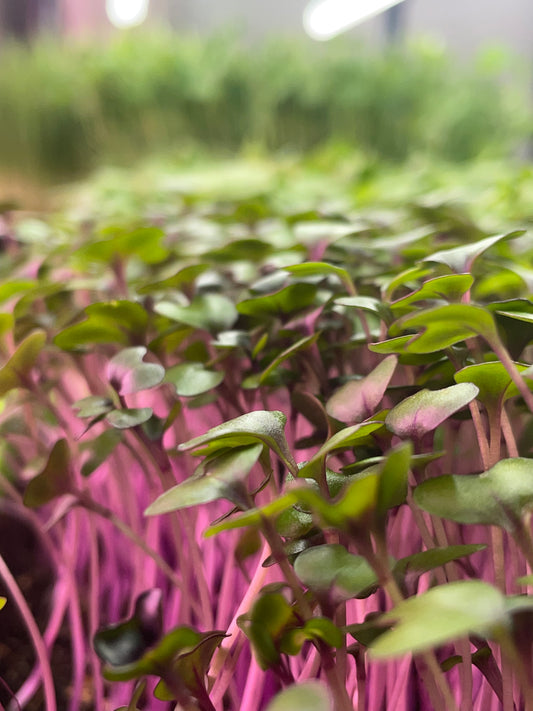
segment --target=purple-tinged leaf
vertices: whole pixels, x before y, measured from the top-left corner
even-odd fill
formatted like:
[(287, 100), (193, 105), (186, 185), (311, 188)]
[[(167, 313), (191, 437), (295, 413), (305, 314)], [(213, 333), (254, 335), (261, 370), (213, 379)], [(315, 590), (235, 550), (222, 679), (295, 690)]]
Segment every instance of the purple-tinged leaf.
[(398, 436), (406, 438), (418, 438), (435, 429), (449, 417), (475, 399), (479, 391), (475, 385), (469, 382), (455, 385), (439, 390), (432, 391), (424, 389), (402, 401), (389, 412), (385, 421), (387, 427)]
[(362, 421), (373, 415), (382, 399), (396, 368), (397, 362), (396, 356), (392, 355), (383, 360), (370, 374), (360, 380), (350, 381), (336, 391), (326, 404), (326, 410), (329, 415), (346, 424), (354, 424)]

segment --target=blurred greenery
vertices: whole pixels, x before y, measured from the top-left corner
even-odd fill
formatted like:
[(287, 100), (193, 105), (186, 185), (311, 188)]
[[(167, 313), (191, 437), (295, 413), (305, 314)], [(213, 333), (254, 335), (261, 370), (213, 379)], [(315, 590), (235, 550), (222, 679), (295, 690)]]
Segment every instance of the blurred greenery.
[(67, 45), (42, 39), (30, 47), (8, 43), (0, 48), (0, 170), (54, 181), (71, 179), (105, 163), (127, 164), (133, 159), (156, 153), (201, 150), (228, 156), (252, 144), (273, 151), (302, 152), (333, 141), (358, 150), (372, 158), (395, 163), (422, 152), (451, 161), (508, 155), (527, 139), (530, 123), (525, 72), (503, 52), (489, 50), (473, 64), (459, 66), (438, 46), (429, 42), (387, 49), (356, 46), (340, 40), (322, 46), (308, 41), (274, 40), (250, 47), (229, 34), (206, 38), (125, 32), (106, 44)]

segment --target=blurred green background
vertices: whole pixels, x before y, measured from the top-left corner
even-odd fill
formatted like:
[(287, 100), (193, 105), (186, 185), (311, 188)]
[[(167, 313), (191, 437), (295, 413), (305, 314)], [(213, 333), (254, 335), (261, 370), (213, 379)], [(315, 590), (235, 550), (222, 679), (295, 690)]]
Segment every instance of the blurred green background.
[(35, 180), (57, 183), (81, 177), (103, 164), (128, 165), (150, 155), (177, 156), (196, 152), (228, 157), (249, 148), (295, 154), (333, 143), (347, 152), (358, 151), (371, 161), (400, 162), (420, 154), (449, 161), (527, 154), (531, 122), (528, 80), (524, 65), (501, 49), (486, 50), (470, 61), (450, 57), (437, 43), (426, 41), (378, 47), (342, 38), (323, 45), (299, 39), (278, 39), (250, 44), (233, 32), (187, 37), (168, 31), (136, 30), (78, 44), (38, 37), (31, 45), (4, 39), (0, 48), (0, 174), (28, 176)]

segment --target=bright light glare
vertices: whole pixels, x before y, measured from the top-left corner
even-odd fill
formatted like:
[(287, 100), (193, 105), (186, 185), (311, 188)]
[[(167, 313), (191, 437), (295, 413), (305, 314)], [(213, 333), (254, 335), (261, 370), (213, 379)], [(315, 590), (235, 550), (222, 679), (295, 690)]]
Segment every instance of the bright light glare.
[(317, 40), (328, 40), (366, 20), (403, 1), (401, 0), (313, 0), (305, 9), (303, 17), (304, 28), (310, 37)]
[(149, 0), (106, 0), (106, 9), (109, 20), (116, 28), (126, 28), (142, 24), (145, 20), (148, 14)]

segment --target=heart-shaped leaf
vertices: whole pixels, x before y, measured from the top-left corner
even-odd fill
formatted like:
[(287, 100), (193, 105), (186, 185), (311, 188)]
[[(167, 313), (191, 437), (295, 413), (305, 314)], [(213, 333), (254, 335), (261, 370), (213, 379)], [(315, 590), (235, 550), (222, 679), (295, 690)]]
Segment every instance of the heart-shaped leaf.
[(179, 396), (186, 397), (193, 397), (213, 389), (219, 385), (224, 379), (224, 372), (207, 369), (203, 363), (192, 362), (190, 363), (184, 363), (170, 368), (166, 371), (165, 380), (175, 386), (176, 392)]
[(152, 388), (161, 383), (165, 375), (165, 369), (159, 364), (142, 362), (148, 350), (143, 346), (137, 346), (122, 350), (109, 361), (107, 368), (107, 379), (117, 392), (121, 395), (129, 394)]
[(392, 355), (383, 360), (370, 374), (360, 380), (350, 381), (336, 391), (326, 404), (327, 413), (339, 421), (349, 424), (354, 424), (368, 418), (374, 414), (375, 410), (381, 401), (395, 370), (397, 363), (397, 358)]
[(307, 681), (287, 688), (277, 695), (269, 704), (266, 711), (294, 711), (297, 709), (308, 711), (332, 711), (333, 705), (326, 688), (319, 681)]
[(152, 408), (125, 408), (118, 410), (114, 410), (106, 416), (106, 420), (114, 427), (118, 429), (125, 429), (137, 426), (149, 420), (153, 413)]
[(480, 581), (460, 581), (436, 587), (422, 594), (399, 603), (395, 608), (381, 617), (380, 622), (387, 623), (391, 622), (396, 623), (394, 627), (379, 637), (370, 647), (370, 657), (376, 659), (386, 659), (410, 653), (419, 653), (471, 634), (475, 634), (482, 637), (489, 635), (492, 629), (504, 623), (507, 617), (505, 598), (495, 587)]
[(23, 501), (26, 506), (33, 508), (41, 506), (69, 492), (72, 486), (70, 466), (70, 452), (66, 439), (61, 439), (56, 442), (51, 451), (44, 469), (30, 481), (26, 488)]
[(502, 460), (482, 474), (465, 476), (447, 475), (427, 480), (415, 488), (414, 499), (417, 505), (431, 514), (463, 523), (476, 524), (497, 525), (512, 531), (516, 524), (516, 519), (520, 519), (526, 511), (533, 509), (533, 460), (524, 458), (511, 458)]
[(419, 438), (436, 428), (449, 417), (475, 399), (479, 391), (474, 384), (468, 382), (455, 385), (439, 390), (432, 391), (424, 389), (404, 400), (387, 413), (385, 421), (388, 428), (397, 435), (406, 438), (412, 437)]
[(240, 500), (235, 502), (234, 484), (244, 480), (258, 459), (264, 446), (260, 443), (249, 446), (235, 449), (211, 459), (205, 467), (205, 476), (190, 478), (167, 491), (158, 497), (145, 511), (145, 515), (156, 515), (224, 498), (239, 504)]

